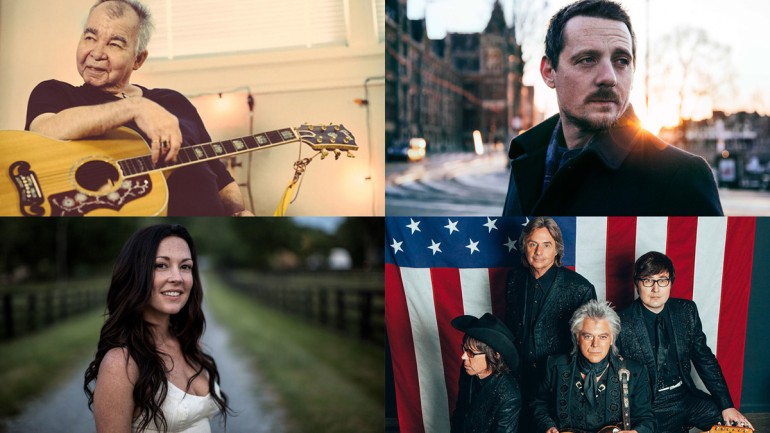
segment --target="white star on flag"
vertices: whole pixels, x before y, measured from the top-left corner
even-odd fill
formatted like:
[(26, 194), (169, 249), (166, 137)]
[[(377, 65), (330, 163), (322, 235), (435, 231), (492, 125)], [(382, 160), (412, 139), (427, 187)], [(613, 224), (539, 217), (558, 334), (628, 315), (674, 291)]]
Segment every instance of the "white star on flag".
[(410, 220), (410, 224), (406, 226), (406, 227), (410, 228), (412, 232), (410, 233), (414, 234), (416, 230), (417, 231), (421, 231), (419, 228), (420, 221), (415, 222), (411, 217)]
[(511, 240), (509, 236), (508, 238), (508, 242), (503, 244), (504, 246), (508, 247), (508, 251), (509, 253), (513, 250), (517, 250), (516, 245), (517, 241), (515, 240)]
[(401, 250), (401, 244), (404, 242), (397, 242), (394, 237), (393, 240), (393, 244), (390, 245), (390, 247), (392, 247), (394, 251), (394, 255), (398, 253), (399, 251), (403, 252), (402, 248)]
[(498, 219), (493, 220), (488, 217), (487, 218), (487, 223), (482, 226), (488, 227), (490, 234), (493, 229), (497, 230), (497, 228), (495, 224), (497, 220)]
[(471, 249), (470, 250), (470, 254), (472, 255), (474, 251), (479, 252), (481, 252), (480, 251), (477, 246), (479, 242), (479, 241), (474, 242), (473, 240), (469, 238), (469, 244), (464, 247)]
[(433, 250), (433, 255), (437, 254), (435, 253), (437, 252), (442, 252), (440, 248), (440, 243), (441, 242), (437, 243), (433, 240), (431, 240), (432, 245), (426, 248)]
[(450, 236), (453, 232), (454, 231), (458, 231), (459, 233), (459, 229), (457, 229), (457, 225), (459, 221), (452, 222), (451, 219), (448, 219), (449, 224), (443, 227), (448, 228)]

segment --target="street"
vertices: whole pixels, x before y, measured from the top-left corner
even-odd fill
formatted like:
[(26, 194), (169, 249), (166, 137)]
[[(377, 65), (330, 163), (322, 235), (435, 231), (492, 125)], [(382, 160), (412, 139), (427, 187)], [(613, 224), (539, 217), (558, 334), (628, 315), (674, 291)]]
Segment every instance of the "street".
[[(507, 158), (503, 152), (499, 151), (487, 155), (479, 156), (469, 153), (451, 153), (427, 156), (425, 160), (411, 163), (401, 162), (387, 162), (386, 167), (386, 216), (488, 216), (501, 215), (508, 185), (509, 173), (506, 168)], [(725, 216), (770, 216), (770, 191), (740, 190), (721, 188), (719, 192)]]
[(410, 216), (497, 215), (501, 215), (508, 184), (507, 158), (504, 152), (498, 151), (481, 156), (470, 153), (450, 153), (428, 156), (425, 160), (411, 163), (397, 163), (389, 162), (386, 166), (386, 216)]

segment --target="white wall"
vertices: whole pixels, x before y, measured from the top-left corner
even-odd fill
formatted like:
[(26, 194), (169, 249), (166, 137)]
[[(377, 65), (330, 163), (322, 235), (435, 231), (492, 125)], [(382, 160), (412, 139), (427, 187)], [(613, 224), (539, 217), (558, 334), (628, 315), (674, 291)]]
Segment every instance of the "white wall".
[[(384, 45), (377, 40), (373, 12), (369, 0), (346, 0), (350, 23), (349, 46), (176, 60), (150, 60), (132, 76), (132, 82), (146, 86), (172, 88), (189, 96), (197, 106), (214, 140), (243, 136), (249, 133), (246, 97), (248, 88), (255, 97), (254, 133), (297, 126), (306, 121), (312, 123), (341, 123), (353, 133), (360, 148), (355, 159), (315, 158), (308, 168), (297, 201), (288, 207), (287, 215), (384, 215), (384, 97)], [(23, 129), (29, 93), (39, 82), (53, 78), (78, 85), (82, 83), (75, 66), (75, 50), (91, 0), (0, 0), (0, 78), (0, 129)], [(255, 213), (271, 216), (287, 183), (293, 176), (292, 165), (298, 154), (298, 144), (252, 152), (251, 178)], [(365, 98), (367, 78), (369, 105), (357, 105), (353, 100)], [(236, 181), (246, 182), (246, 170), (236, 169)], [(304, 146), (302, 157), (311, 156), (310, 147)], [(248, 159), (244, 156), (240, 160), (245, 166)]]

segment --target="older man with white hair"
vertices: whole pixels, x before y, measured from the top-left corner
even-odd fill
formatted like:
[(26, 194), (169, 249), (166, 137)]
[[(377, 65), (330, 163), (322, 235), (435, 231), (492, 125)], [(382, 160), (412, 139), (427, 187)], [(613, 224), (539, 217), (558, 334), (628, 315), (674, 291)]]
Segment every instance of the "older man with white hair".
[(570, 321), (573, 344), (572, 353), (548, 357), (546, 375), (539, 388), (537, 396), (532, 405), (538, 432), (552, 433), (567, 432), (621, 432), (654, 433), (658, 427), (652, 410), (647, 370), (643, 364), (619, 357), (615, 342), (620, 332), (620, 319), (608, 303), (593, 300), (576, 309)]

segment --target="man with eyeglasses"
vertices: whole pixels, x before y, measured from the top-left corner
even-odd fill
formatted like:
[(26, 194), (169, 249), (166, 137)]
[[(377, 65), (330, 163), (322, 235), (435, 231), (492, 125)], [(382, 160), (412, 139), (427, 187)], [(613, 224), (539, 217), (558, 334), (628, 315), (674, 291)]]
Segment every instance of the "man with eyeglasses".
[[(623, 356), (645, 363), (650, 374), (654, 409), (660, 433), (675, 433), (686, 432), (693, 426), (703, 430), (708, 430), (717, 423), (729, 424), (754, 428), (750, 422), (734, 406), (726, 382), (714, 353), (708, 346), (695, 303), (689, 300), (669, 297), (675, 278), (675, 270), (670, 258), (660, 252), (652, 251), (643, 255), (636, 261), (633, 279), (639, 298), (619, 313), (622, 325), (618, 346)], [(697, 389), (690, 373), (693, 364), (711, 396)]]

